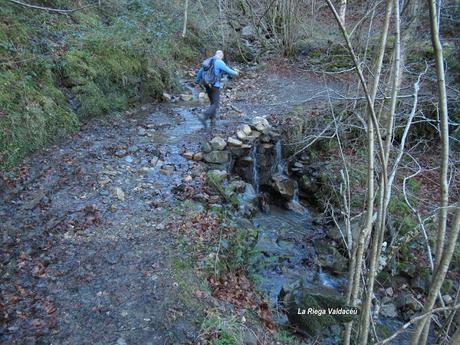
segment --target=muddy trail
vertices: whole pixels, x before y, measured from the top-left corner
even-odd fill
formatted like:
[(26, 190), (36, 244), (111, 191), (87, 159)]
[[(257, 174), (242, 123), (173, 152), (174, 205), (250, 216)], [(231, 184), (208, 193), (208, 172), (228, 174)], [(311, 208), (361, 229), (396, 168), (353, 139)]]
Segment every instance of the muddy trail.
[(201, 144), (216, 134), (222, 134), (254, 116), (288, 111), (292, 106), (322, 94), (323, 82), (294, 71), (287, 76), (278, 74), (267, 68), (262, 71), (247, 69), (243, 77), (230, 83), (223, 93), (218, 127), (211, 132), (203, 130), (196, 116), (208, 102), (182, 101), (172, 104), (148, 104), (122, 115), (93, 120), (86, 124), (79, 133), (30, 158), (14, 175), (4, 174), (1, 188), (0, 225), (2, 229), (1, 256), (2, 273), (0, 343), (5, 344), (176, 344), (193, 343), (199, 332), (198, 318), (183, 306), (171, 265), (183, 255), (178, 248), (174, 227), (175, 219), (191, 212), (180, 207), (185, 192), (177, 188), (186, 179), (191, 189), (200, 190), (205, 166), (182, 156), (183, 151), (198, 151)]

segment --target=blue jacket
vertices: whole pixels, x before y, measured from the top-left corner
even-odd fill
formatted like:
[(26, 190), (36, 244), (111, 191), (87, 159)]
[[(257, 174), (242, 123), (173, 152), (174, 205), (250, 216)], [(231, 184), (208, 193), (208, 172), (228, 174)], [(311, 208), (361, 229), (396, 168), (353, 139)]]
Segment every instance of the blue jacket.
[[(222, 72), (232, 75), (238, 75), (238, 72), (237, 72), (226, 65), (225, 62), (220, 59), (216, 58), (214, 62), (214, 72), (218, 78), (218, 81), (213, 84), (214, 87), (218, 88), (220, 87), (220, 83), (221, 73)], [(198, 83), (201, 81), (203, 73), (203, 68), (202, 66), (199, 70), (195, 79), (195, 82)]]

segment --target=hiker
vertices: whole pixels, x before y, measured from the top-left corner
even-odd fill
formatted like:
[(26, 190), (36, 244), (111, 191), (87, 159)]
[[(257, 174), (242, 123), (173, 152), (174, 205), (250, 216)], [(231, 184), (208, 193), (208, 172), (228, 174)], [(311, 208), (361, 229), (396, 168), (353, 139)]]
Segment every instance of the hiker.
[[(220, 83), (221, 73), (223, 72), (233, 76), (238, 75), (238, 71), (236, 71), (227, 66), (223, 60), (224, 53), (220, 50), (217, 50), (214, 56), (205, 60), (198, 72), (195, 81), (196, 83), (200, 83), (205, 87), (210, 103), (210, 105), (206, 111), (199, 118), (206, 130), (207, 126), (207, 120), (211, 119), (211, 126), (215, 125), (217, 111), (219, 106), (220, 90)], [(198, 84), (196, 88), (200, 88)]]

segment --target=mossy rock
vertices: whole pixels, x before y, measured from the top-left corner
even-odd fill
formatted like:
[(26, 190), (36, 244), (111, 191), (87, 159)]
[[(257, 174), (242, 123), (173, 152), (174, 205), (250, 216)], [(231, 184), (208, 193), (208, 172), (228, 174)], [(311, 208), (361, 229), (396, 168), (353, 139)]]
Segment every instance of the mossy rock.
[[(344, 298), (335, 291), (324, 286), (320, 285), (308, 288), (301, 285), (297, 285), (283, 297), (283, 301), (287, 314), (290, 323), (300, 330), (312, 336), (317, 336), (321, 334), (328, 328), (332, 326), (342, 324), (354, 320), (355, 316), (347, 315), (333, 315), (328, 309), (335, 309), (339, 308), (348, 309)], [(301, 313), (305, 310), (305, 314)]]

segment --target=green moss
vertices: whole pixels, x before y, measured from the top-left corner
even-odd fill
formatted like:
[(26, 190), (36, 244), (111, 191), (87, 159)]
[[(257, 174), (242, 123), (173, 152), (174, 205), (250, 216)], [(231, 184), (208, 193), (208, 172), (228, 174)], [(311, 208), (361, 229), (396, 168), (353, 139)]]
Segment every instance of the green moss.
[[(176, 33), (180, 31), (181, 22), (174, 19), (184, 9), (174, 2), (118, 1), (93, 10), (78, 11), (67, 16), (56, 15), (42, 11), (36, 11), (6, 3), (0, 7), (0, 59), (2, 63), (0, 67), (0, 168), (8, 168), (18, 163), (22, 158), (47, 144), (57, 137), (62, 136), (78, 128), (78, 119), (85, 119), (113, 112), (122, 112), (135, 102), (159, 99), (163, 92), (177, 86), (175, 71), (185, 62), (196, 60), (202, 46), (202, 31), (195, 23), (194, 12), (190, 12), (189, 32), (184, 39), (178, 39)], [(67, 3), (56, 0), (52, 4), (67, 9)], [(68, 100), (72, 100), (70, 109)]]

